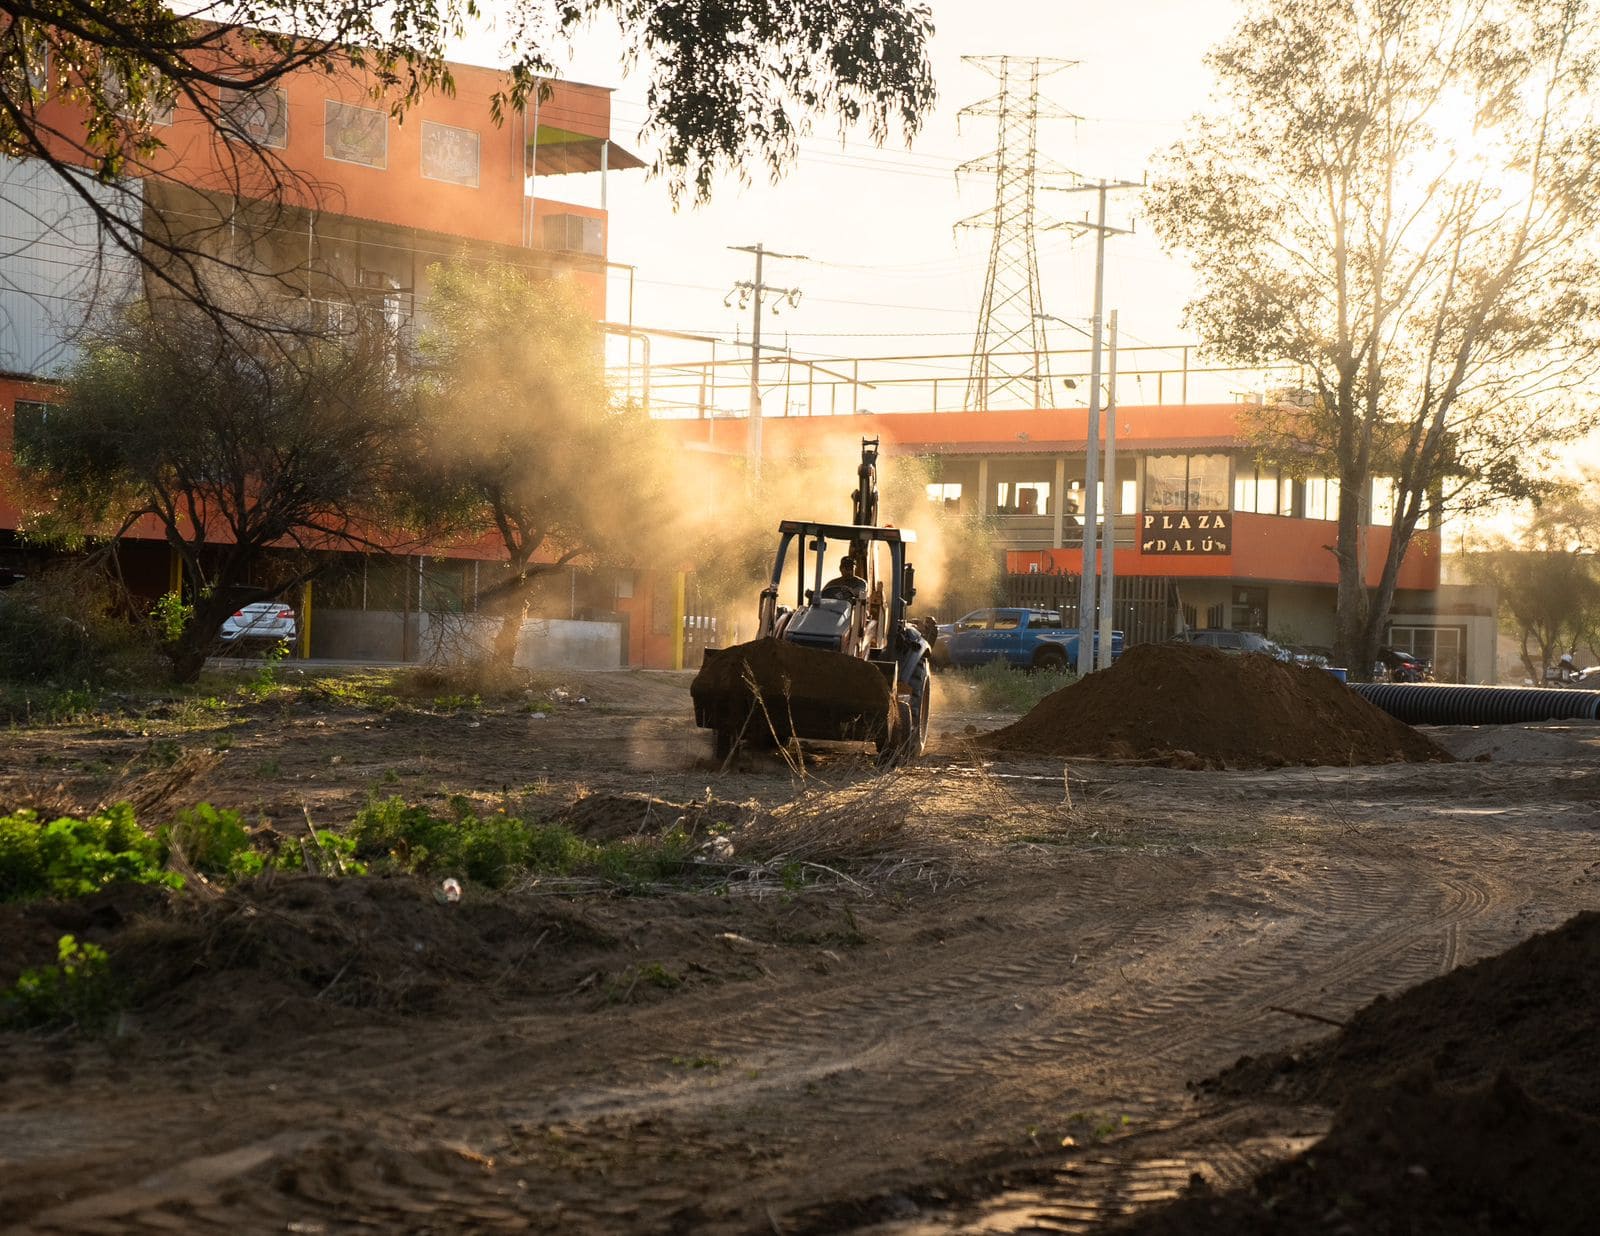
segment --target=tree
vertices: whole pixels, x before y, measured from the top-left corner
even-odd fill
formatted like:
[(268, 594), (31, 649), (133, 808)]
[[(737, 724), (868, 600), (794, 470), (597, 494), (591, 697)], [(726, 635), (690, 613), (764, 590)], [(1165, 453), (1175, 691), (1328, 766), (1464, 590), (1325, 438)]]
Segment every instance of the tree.
[(1502, 627), (1519, 640), (1521, 658), (1529, 679), (1540, 684), (1562, 653), (1600, 646), (1600, 505), (1595, 504), (1600, 478), (1592, 476), (1583, 484), (1567, 488), (1537, 510), (1526, 528), (1516, 541), (1504, 538), (1469, 559), (1474, 579), (1498, 590)]
[[(1402, 559), (1423, 523), (1498, 500), (1538, 495), (1547, 449), (1587, 427), (1572, 393), (1596, 375), (1600, 318), (1595, 240), (1600, 218), (1600, 133), (1588, 97), (1600, 67), (1595, 5), (1585, 0), (1258, 0), (1231, 38), (1210, 55), (1228, 107), (1199, 119), (1193, 135), (1172, 149), (1149, 202), (1156, 229), (1169, 246), (1192, 255), (1201, 288), (1187, 315), (1213, 353), (1244, 366), (1295, 361), (1306, 373), (1310, 406), (1267, 408), (1259, 428), (1265, 451), (1339, 480), (1337, 654), (1354, 672), (1372, 663), (1394, 595)], [(1394, 478), (1393, 513), (1374, 584), (1368, 565), (1370, 496), (1376, 478)]]
[[(399, 0), (379, 6), (360, 0), (221, 0), (196, 7), (132, 0), (0, 0), (0, 154), (43, 161), (97, 222), (108, 247), (143, 265), (147, 277), (219, 310), (238, 311), (209, 300), (203, 270), (225, 259), (196, 246), (192, 231), (170, 233), (140, 209), (140, 179), (163, 172), (163, 116), (176, 102), (216, 138), (211, 146), (234, 199), (281, 204), (291, 183), (315, 199), (314, 187), (295, 175), (240, 113), (240, 105), (295, 72), (356, 73), (397, 117), (430, 91), (454, 88), (445, 53), (450, 41), (489, 23), (474, 0)], [(716, 174), (763, 162), (775, 177), (790, 162), (814, 115), (832, 113), (843, 127), (864, 124), (880, 143), (898, 126), (910, 137), (932, 102), (928, 10), (910, 0), (561, 0), (522, 0), (494, 17), (511, 77), (490, 103), (496, 123), (523, 107), (556, 74), (556, 53), (598, 20), (613, 19), (623, 35), (627, 63), (647, 73), (649, 116), (641, 135), (659, 146), (653, 169), (666, 177), (674, 197), (707, 198)]]
[(419, 343), (419, 402), (426, 431), (413, 493), (424, 519), (449, 525), (457, 534), (496, 536), (507, 555), (505, 581), (480, 596), (480, 605), (501, 618), (495, 656), (509, 665), (539, 578), (575, 562), (623, 561), (658, 544), (669, 553), (675, 502), (669, 500), (670, 458), (657, 440), (657, 428), (639, 408), (616, 405), (605, 377), (602, 336), (577, 287), (564, 281), (536, 281), (514, 268), (435, 267), (426, 329)]
[[(397, 464), (415, 443), (411, 411), (395, 375), (393, 341), (376, 331), (335, 338), (249, 336), (184, 302), (170, 300), (135, 308), (87, 339), (82, 359), (70, 378), (65, 406), (18, 445), (17, 464), (35, 508), (26, 523), (33, 534), (67, 540), (93, 536), (120, 538), (143, 519), (154, 521), (191, 581), (193, 615), (166, 648), (180, 682), (195, 678), (224, 621), (269, 551), (372, 547), (369, 529), (382, 519), (395, 486)], [(270, 600), (311, 577), (317, 566), (308, 558), (266, 592)]]

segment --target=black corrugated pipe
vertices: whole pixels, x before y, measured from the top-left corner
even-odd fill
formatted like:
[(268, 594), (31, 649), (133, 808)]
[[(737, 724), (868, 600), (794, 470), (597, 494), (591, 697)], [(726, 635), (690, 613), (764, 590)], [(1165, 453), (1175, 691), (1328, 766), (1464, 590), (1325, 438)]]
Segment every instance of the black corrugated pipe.
[(1350, 688), (1399, 720), (1414, 725), (1461, 725), (1506, 724), (1555, 720), (1600, 720), (1600, 691), (1435, 684), (1353, 683)]

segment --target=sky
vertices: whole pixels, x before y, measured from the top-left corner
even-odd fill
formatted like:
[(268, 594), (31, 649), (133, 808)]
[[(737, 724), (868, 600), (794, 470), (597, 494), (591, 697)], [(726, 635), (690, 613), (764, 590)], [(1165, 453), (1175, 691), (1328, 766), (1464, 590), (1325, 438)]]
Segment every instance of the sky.
[[(863, 133), (840, 140), (835, 123), (821, 118), (793, 167), (775, 184), (720, 180), (708, 205), (673, 208), (664, 182), (637, 171), (609, 175), (610, 260), (633, 266), (633, 324), (749, 341), (750, 311), (723, 304), (734, 282), (751, 276), (752, 258), (727, 246), (756, 244), (810, 259), (768, 263), (767, 282), (803, 289), (799, 306), (764, 316), (764, 342), (787, 344), (799, 356), (822, 358), (970, 353), (993, 232), (953, 226), (993, 204), (993, 176), (975, 172), (957, 183), (955, 165), (995, 149), (994, 119), (956, 113), (996, 92), (996, 81), (961, 58), (970, 55), (1042, 56), (1078, 61), (1045, 81), (1047, 97), (1083, 119), (1041, 123), (1040, 153), (1087, 179), (1139, 181), (1207, 99), (1212, 84), (1203, 53), (1226, 36), (1237, 18), (1236, 0), (1131, 0), (1115, 6), (1070, 5), (1056, 0), (932, 0), (936, 30), (932, 51), (939, 100), (909, 149), (899, 140), (878, 149)], [(1118, 308), (1122, 347), (1192, 342), (1180, 319), (1193, 282), (1185, 264), (1166, 255), (1138, 215), (1138, 192), (1113, 195), (1108, 220), (1135, 232), (1107, 240), (1106, 309)], [(1037, 235), (1045, 311), (1080, 327), (1049, 323), (1051, 347), (1080, 346), (1092, 312), (1094, 240), (1067, 228)], [(569, 78), (615, 88), (613, 130), (616, 140), (649, 158), (636, 133), (645, 115), (643, 82), (622, 76), (615, 33), (597, 27), (579, 37), (563, 70)], [(599, 204), (598, 175), (543, 182), (537, 192), (582, 204)], [(1083, 219), (1093, 196), (1043, 191), (1040, 212), (1058, 219)], [(613, 273), (608, 314), (615, 322), (627, 319), (628, 279)], [(708, 353), (704, 347), (656, 341), (655, 360)], [(491, 63), (493, 47), (468, 46), (465, 58)], [(1175, 363), (1172, 354), (1149, 354), (1149, 365)], [(959, 359), (925, 369), (965, 371)], [(1138, 354), (1124, 353), (1124, 369), (1133, 368)]]

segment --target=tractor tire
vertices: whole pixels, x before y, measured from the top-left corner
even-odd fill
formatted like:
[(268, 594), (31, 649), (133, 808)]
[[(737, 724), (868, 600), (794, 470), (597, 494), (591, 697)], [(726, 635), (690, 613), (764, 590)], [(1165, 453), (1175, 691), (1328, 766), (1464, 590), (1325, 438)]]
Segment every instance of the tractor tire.
[(923, 755), (926, 749), (930, 695), (929, 674), (924, 670), (912, 692), (909, 702), (896, 701), (896, 724), (892, 735), (878, 744), (877, 763), (880, 768), (895, 768)]

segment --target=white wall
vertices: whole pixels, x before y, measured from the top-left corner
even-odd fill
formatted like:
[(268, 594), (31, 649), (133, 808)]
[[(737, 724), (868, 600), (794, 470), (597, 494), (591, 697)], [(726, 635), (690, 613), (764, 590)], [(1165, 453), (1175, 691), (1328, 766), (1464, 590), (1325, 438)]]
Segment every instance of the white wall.
[[(138, 291), (137, 266), (125, 253), (108, 247), (96, 217), (81, 195), (41, 162), (0, 156), (0, 370), (44, 378), (62, 373), (74, 363), (78, 354), (72, 340), (96, 307), (125, 303)], [(121, 186), (104, 186), (84, 177), (81, 189), (105, 208), (127, 218), (142, 211), (142, 186), (137, 180)]]

